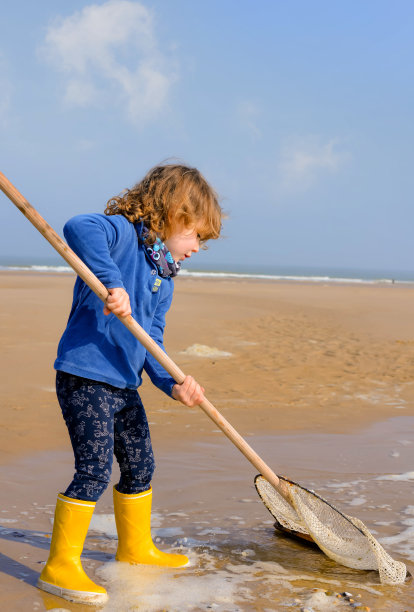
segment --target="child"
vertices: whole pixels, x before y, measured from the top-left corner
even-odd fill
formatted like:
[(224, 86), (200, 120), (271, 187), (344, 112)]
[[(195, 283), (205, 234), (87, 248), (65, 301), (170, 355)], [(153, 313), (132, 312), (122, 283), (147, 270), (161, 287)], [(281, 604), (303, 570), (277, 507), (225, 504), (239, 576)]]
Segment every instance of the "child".
[(114, 315), (126, 316), (131, 314), (162, 348), (166, 313), (170, 306), (173, 293), (173, 278), (178, 273), (182, 261), (199, 251), (200, 244), (220, 236), (222, 212), (215, 193), (197, 169), (177, 164), (164, 164), (153, 168), (136, 186), (108, 202), (105, 214), (80, 215), (70, 220), (63, 229), (67, 242), (108, 289), (109, 294), (104, 306), (79, 276), (75, 282), (73, 302), (66, 329), (60, 341), (55, 365), (57, 395), (69, 433), (75, 457), (75, 476), (63, 495), (58, 495), (49, 559), (39, 578), (38, 587), (71, 601), (95, 604), (103, 603), (107, 598), (105, 589), (91, 581), (83, 570), (80, 557), (95, 504), (109, 484), (114, 453), (120, 467), (120, 481), (114, 488), (114, 508), (118, 537), (117, 561), (151, 564), (177, 568), (188, 564), (187, 556), (161, 552), (153, 544), (150, 531), (151, 481), (155, 467), (149, 430), (144, 408), (137, 392), (143, 368), (154, 384), (168, 395), (188, 406), (198, 405), (203, 399), (204, 389), (189, 375), (178, 385)]

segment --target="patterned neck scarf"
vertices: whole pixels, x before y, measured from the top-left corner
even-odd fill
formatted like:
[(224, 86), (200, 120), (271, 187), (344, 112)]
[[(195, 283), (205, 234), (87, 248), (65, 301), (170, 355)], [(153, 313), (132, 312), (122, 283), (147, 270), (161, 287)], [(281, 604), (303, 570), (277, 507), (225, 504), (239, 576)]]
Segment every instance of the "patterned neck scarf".
[(158, 237), (155, 243), (151, 245), (146, 244), (145, 240), (148, 235), (148, 229), (143, 225), (141, 233), (136, 225), (138, 237), (140, 242), (143, 246), (151, 260), (156, 264), (159, 274), (162, 278), (175, 277), (181, 269), (181, 263), (174, 261), (171, 254), (163, 242)]

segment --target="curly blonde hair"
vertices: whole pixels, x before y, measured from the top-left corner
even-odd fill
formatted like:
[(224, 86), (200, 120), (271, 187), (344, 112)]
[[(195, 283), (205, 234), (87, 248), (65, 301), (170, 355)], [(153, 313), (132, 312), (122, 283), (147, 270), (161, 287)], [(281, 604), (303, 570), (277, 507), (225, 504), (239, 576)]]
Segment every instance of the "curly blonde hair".
[(132, 188), (110, 199), (106, 204), (105, 215), (111, 215), (122, 214), (131, 222), (143, 221), (149, 232), (146, 241), (150, 244), (154, 243), (159, 236), (163, 241), (170, 237), (176, 228), (187, 227), (194, 227), (199, 235), (201, 244), (210, 239), (217, 239), (220, 235), (223, 212), (218, 202), (217, 194), (198, 170), (181, 164), (165, 163), (152, 168), (141, 181)]

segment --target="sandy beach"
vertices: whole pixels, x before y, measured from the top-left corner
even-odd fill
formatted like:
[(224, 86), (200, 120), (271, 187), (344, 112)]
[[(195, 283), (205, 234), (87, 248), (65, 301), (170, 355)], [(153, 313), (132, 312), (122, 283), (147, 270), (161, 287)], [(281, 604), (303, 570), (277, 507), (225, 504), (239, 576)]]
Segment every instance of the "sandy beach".
[[(348, 514), (361, 518), (394, 557), (405, 562), (413, 574), (414, 560), (414, 508), (412, 495), (414, 448), (414, 330), (412, 285), (324, 284), (182, 278), (177, 279), (173, 305), (168, 317), (165, 345), (170, 356), (205, 387), (207, 397), (275, 471), (314, 489)], [(413, 610), (414, 590), (413, 583), (396, 587), (381, 586), (376, 572), (361, 572), (336, 565), (321, 553), (274, 533), (272, 517), (258, 498), (253, 485), (255, 470), (199, 409), (189, 409), (170, 400), (145, 380), (141, 393), (149, 418), (157, 465), (154, 483), (154, 530), (166, 549), (180, 546), (189, 554), (193, 565), (184, 574), (137, 567), (120, 568), (113, 561), (116, 543), (110, 490), (99, 503), (85, 549), (85, 568), (106, 584), (111, 600), (104, 610), (278, 610), (311, 607), (315, 588), (332, 594), (312, 609), (351, 610), (349, 602), (337, 597), (334, 609), (332, 593), (350, 592), (372, 610), (395, 612)], [(0, 404), (2, 417), (0, 459), (3, 488), (0, 521), (1, 546), (0, 600), (6, 610), (83, 609), (57, 598), (43, 596), (34, 586), (42, 563), (46, 560), (56, 493), (70, 482), (73, 467), (69, 440), (54, 393), (53, 358), (69, 312), (74, 276), (70, 274), (1, 273), (2, 306), (0, 310), (1, 366)]]

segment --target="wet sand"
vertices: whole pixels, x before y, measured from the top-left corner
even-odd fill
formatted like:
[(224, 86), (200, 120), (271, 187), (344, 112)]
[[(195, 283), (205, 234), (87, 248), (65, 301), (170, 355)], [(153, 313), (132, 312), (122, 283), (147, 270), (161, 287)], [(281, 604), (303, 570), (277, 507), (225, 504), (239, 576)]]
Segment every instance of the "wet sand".
[[(412, 484), (414, 449), (414, 323), (412, 315), (414, 288), (409, 286), (332, 285), (178, 278), (173, 306), (168, 316), (166, 347), (171, 356), (185, 372), (191, 373), (205, 386), (207, 396), (275, 471), (312, 488), (351, 515), (362, 519), (393, 556), (414, 566)], [(168, 399), (146, 381), (141, 392), (148, 412), (158, 469), (154, 481), (154, 529), (167, 548), (177, 543), (189, 551), (194, 565), (174, 580), (159, 570), (126, 569), (122, 576), (112, 562), (116, 544), (113, 532), (111, 494), (108, 490), (97, 506), (95, 526), (87, 540), (85, 566), (106, 581), (112, 599), (105, 609), (204, 610), (208, 604), (217, 610), (277, 610), (288, 604), (299, 610), (311, 600), (313, 588), (361, 595), (360, 601), (374, 610), (409, 610), (414, 596), (413, 586), (384, 587), (373, 572), (359, 572), (338, 566), (318, 552), (274, 534), (272, 519), (253, 488), (254, 469), (199, 409), (188, 409)], [(81, 610), (54, 597), (48, 603), (34, 587), (41, 563), (46, 559), (56, 492), (65, 488), (73, 469), (68, 437), (55, 399), (53, 362), (57, 344), (68, 315), (74, 276), (62, 275), (0, 272), (3, 305), (0, 310), (1, 364), (0, 404), (2, 416), (0, 464), (3, 486), (1, 517), (0, 599), (6, 608), (16, 610), (63, 608)], [(232, 354), (227, 358), (198, 349), (204, 356), (191, 356), (183, 352), (196, 343)], [(342, 609), (350, 609), (349, 604), (339, 600)], [(154, 588), (160, 595), (156, 602), (153, 597)], [(391, 480), (376, 479), (391, 475)]]

